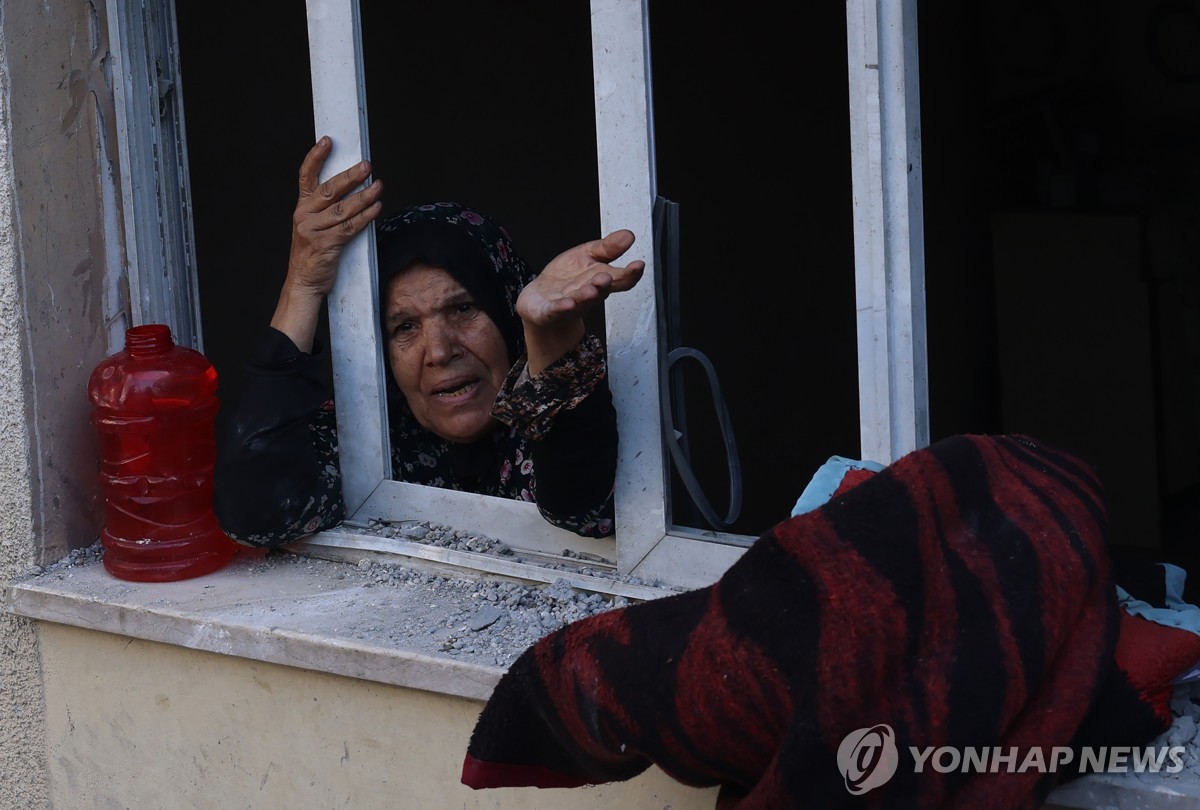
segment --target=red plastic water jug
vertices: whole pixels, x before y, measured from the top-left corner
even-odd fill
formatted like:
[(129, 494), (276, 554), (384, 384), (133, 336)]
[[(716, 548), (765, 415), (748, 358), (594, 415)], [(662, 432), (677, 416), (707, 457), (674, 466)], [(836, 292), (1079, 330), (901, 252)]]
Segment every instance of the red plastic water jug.
[(105, 524), (101, 536), (105, 569), (121, 579), (145, 582), (175, 581), (214, 572), (230, 562), (239, 547), (220, 529), (212, 509), (213, 471), (216, 456), (214, 418), (218, 410), (216, 369), (201, 352), (175, 344), (168, 325), (152, 324), (127, 329), (125, 349), (100, 362), (89, 379), (88, 392), (93, 408), (91, 419), (98, 432), (101, 458), (100, 480), (106, 497)]

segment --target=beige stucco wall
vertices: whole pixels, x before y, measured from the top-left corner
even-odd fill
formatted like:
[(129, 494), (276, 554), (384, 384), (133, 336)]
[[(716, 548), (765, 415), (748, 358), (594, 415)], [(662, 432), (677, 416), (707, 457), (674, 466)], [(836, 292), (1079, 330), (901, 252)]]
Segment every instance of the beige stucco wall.
[(46, 623), (41, 638), (46, 686), (50, 797), (55, 810), (104, 810), (108, 808), (387, 808), (391, 810), (614, 808), (628, 810), (712, 810), (716, 791), (687, 788), (655, 769), (628, 783), (563, 790), (511, 789), (472, 791), (459, 783), (462, 760), (481, 703), (343, 677), (180, 648)]
[[(0, 578), (6, 581), (34, 564), (60, 558), (69, 548), (88, 545), (95, 539), (98, 522), (94, 448), (84, 392), (88, 373), (107, 351), (104, 305), (105, 269), (114, 246), (111, 206), (102, 205), (107, 167), (105, 137), (97, 110), (112, 104), (103, 76), (104, 3), (79, 0), (47, 0), (43, 2), (0, 2)], [(0, 779), (0, 808), (36, 808), (47, 806), (44, 713), (38, 638), (33, 623), (0, 613)]]

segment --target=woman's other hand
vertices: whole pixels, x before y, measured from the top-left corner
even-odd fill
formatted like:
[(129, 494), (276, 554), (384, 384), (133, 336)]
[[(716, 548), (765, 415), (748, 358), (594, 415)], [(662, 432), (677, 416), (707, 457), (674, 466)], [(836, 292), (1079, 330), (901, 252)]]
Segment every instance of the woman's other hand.
[(584, 337), (584, 314), (612, 293), (628, 290), (636, 285), (644, 273), (645, 263), (640, 260), (631, 261), (623, 267), (611, 264), (633, 246), (636, 237), (631, 231), (622, 229), (609, 234), (602, 239), (584, 243), (560, 254), (521, 292), (516, 304), (517, 312), (522, 319), (527, 348), (529, 374), (536, 374), (571, 350)]
[(292, 240), (287, 274), (271, 325), (288, 335), (301, 351), (311, 351), (320, 309), (336, 278), (339, 257), (345, 245), (367, 227), (381, 212), (382, 185), (378, 180), (354, 192), (370, 175), (371, 165), (365, 160), (322, 182), (318, 178), (332, 150), (332, 140), (326, 135), (316, 143), (303, 160), (299, 174), (299, 195), (292, 221)]

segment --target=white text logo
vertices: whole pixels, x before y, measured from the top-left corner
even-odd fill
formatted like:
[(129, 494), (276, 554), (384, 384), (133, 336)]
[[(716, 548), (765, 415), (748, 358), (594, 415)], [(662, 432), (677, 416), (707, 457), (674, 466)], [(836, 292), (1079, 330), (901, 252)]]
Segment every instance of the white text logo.
[[(1078, 773), (1178, 773), (1183, 770), (1186, 747), (1084, 747), (1076, 749), (1060, 746), (1047, 748), (1010, 746), (1004, 747), (910, 746), (905, 750), (912, 759), (912, 773), (1055, 773), (1063, 769)], [(837, 764), (844, 778), (847, 791), (853, 795), (861, 795), (888, 782), (897, 771), (900, 757), (894, 730), (886, 723), (852, 731), (842, 741), (837, 750)]]
[(1074, 763), (1076, 768), (1082, 773), (1179, 773), (1183, 768), (1184, 747), (1082, 747), (1076, 761), (1076, 751), (1067, 747), (1051, 747), (1048, 752), (1040, 747), (1022, 748), (1014, 747), (927, 747), (908, 747), (914, 761), (916, 773), (923, 773), (927, 768), (938, 773), (960, 772), (969, 773), (1023, 773), (1029, 771), (1040, 773), (1054, 773), (1064, 766)]

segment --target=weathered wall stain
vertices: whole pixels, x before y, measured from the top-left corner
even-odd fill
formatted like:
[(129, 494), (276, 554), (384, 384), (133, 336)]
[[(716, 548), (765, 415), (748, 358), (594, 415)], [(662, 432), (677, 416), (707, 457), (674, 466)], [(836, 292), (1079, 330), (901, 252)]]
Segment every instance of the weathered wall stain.
[[(105, 6), (97, 0), (0, 4), (0, 445), (0, 580), (7, 582), (35, 564), (44, 564), (94, 540), (99, 527), (95, 441), (87, 418), (86, 379), (108, 349), (106, 322), (122, 307), (120, 231), (112, 149), (116, 143)], [(50, 805), (40, 634), (32, 622), (4, 613), (0, 615), (0, 753), (0, 807), (44, 807)], [(77, 787), (73, 764), (62, 761), (57, 771), (67, 792)], [(69, 714), (65, 730), (74, 738), (86, 737), (89, 730)]]

